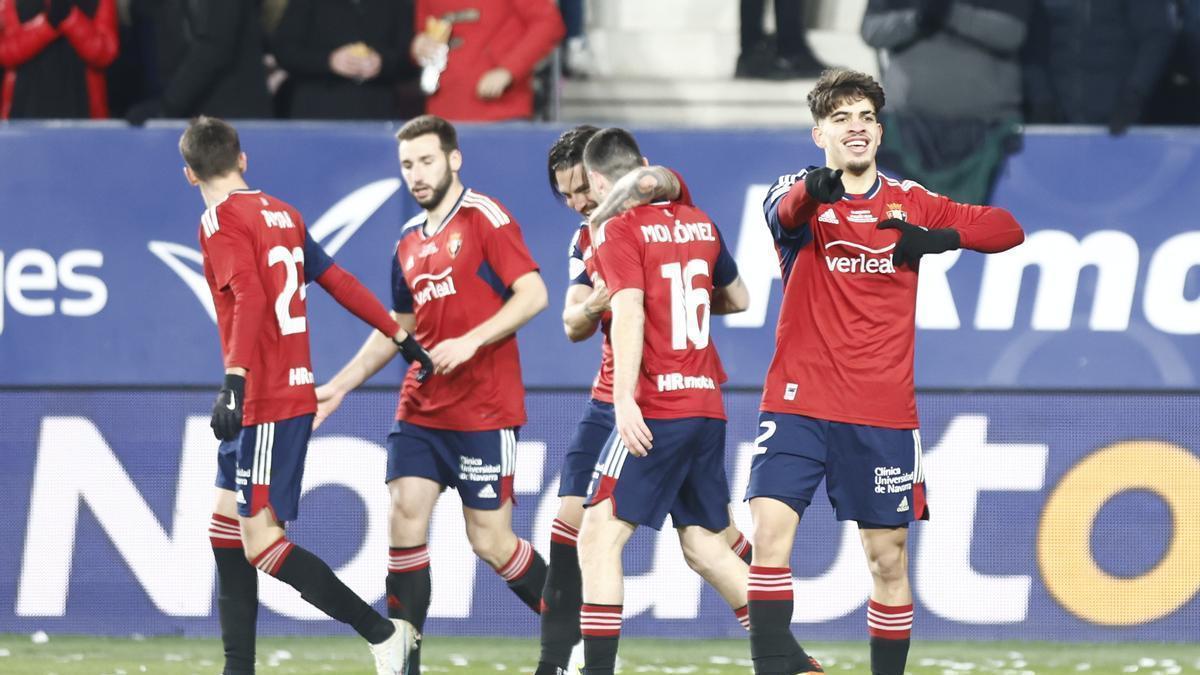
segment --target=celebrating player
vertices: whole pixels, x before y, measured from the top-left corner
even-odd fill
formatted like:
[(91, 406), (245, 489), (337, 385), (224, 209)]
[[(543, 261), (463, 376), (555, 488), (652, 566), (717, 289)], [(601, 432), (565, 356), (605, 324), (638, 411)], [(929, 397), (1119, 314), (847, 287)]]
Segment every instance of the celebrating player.
[[(775, 240), (785, 286), (774, 356), (767, 375), (759, 417), (761, 429), (747, 494), (757, 530), (749, 586), (752, 655), (756, 674), (794, 673), (804, 654), (789, 630), (793, 602), (790, 560), (796, 526), (823, 477), (838, 520), (856, 520), (874, 584), (866, 612), (873, 674), (900, 675), (905, 671), (913, 613), (907, 570), (907, 525), (914, 520), (928, 518), (913, 379), (914, 323), (918, 270), (921, 256), (962, 248), (988, 253), (1005, 251), (1024, 240), (1020, 225), (1003, 209), (959, 204), (911, 182), (895, 180), (878, 172), (875, 158), (883, 130), (877, 117), (884, 104), (884, 91), (872, 77), (852, 70), (826, 70), (808, 96), (815, 144), (825, 151), (825, 166), (779, 177), (764, 202), (765, 219)], [(803, 672), (822, 672), (814, 660)]]
[(211, 424), (220, 444), (216, 504), (209, 531), (218, 573), (218, 605), (227, 674), (254, 673), (257, 604), (257, 568), (293, 586), (305, 599), (333, 618), (348, 624), (370, 643), (378, 674), (398, 675), (406, 652), (399, 623), (385, 619), (345, 585), (319, 557), (287, 540), (283, 524), (297, 518), (304, 462), (316, 407), (308, 338), (304, 283), (314, 280), (352, 313), (378, 329), (380, 342), (423, 364), (417, 369), (426, 376), (433, 365), (423, 349), (354, 277), (341, 269), (309, 235), (300, 213), (292, 206), (245, 184), (246, 160), (235, 128), (220, 119), (201, 117), (192, 122), (179, 140), (188, 182), (199, 188), (206, 206), (199, 232), (205, 276), (214, 301), (225, 368), (224, 382), (214, 406)]
[[(592, 235), (599, 273), (611, 292), (613, 368), (612, 394), (615, 428), (603, 449), (591, 480), (579, 543), (583, 588), (581, 620), (587, 674), (613, 673), (622, 618), (623, 593), (621, 551), (638, 524), (659, 529), (669, 512), (689, 565), (706, 579), (744, 620), (747, 565), (730, 549), (721, 533), (729, 527), (729, 493), (724, 464), (725, 416), (719, 386), (726, 378), (708, 330), (715, 290), (721, 289), (723, 301), (744, 310), (749, 296), (711, 218), (692, 205), (676, 202), (657, 202), (631, 209), (599, 225)], [(613, 183), (644, 163), (633, 136), (618, 128), (597, 132), (586, 145), (583, 157), (592, 191), (603, 198), (612, 189)]]
[[(599, 329), (603, 333), (602, 362), (592, 387), (591, 398), (569, 444), (560, 475), (558, 515), (552, 525), (550, 552), (541, 616), (541, 654), (535, 675), (556, 675), (566, 670), (573, 647), (580, 641), (579, 612), (582, 600), (579, 565), (576, 547), (587, 489), (600, 452), (613, 430), (611, 320), (608, 289), (597, 273), (586, 219), (597, 212), (582, 160), (585, 145), (599, 129), (584, 124), (563, 133), (548, 152), (548, 171), (551, 187), (584, 219), (570, 245), (568, 271), (570, 280), (563, 311), (563, 324), (568, 338), (577, 342), (590, 338)], [(691, 198), (680, 176), (662, 167), (640, 166), (620, 179), (605, 196), (603, 211), (616, 211), (659, 200), (672, 200), (691, 205)], [(732, 548), (749, 564), (750, 544), (732, 523), (724, 532)], [(713, 313), (745, 309), (715, 302)]]
[[(447, 487), (456, 487), (463, 502), (466, 532), (475, 553), (493, 568), (524, 603), (537, 613), (547, 566), (528, 541), (518, 538), (512, 530), (512, 495), (518, 429), (526, 420), (519, 356), (514, 333), (547, 305), (547, 291), (512, 215), (494, 199), (464, 187), (458, 176), (463, 161), (454, 127), (442, 118), (426, 115), (409, 120), (397, 134), (402, 175), (409, 191), (424, 211), (404, 225), (392, 260), (393, 316), (428, 346), (437, 375), (422, 384), (410, 368), (401, 391), (396, 423), (388, 439), (388, 484), (391, 496), (391, 544), (387, 580), (389, 614), (416, 635), (423, 628), (431, 592), (427, 541), (430, 518), (439, 494)], [(379, 336), (371, 335), (358, 353), (329, 383), (318, 388), (318, 423), (339, 406), (344, 396), (386, 365), (395, 354)], [(415, 647), (407, 671), (419, 674), (419, 654)]]

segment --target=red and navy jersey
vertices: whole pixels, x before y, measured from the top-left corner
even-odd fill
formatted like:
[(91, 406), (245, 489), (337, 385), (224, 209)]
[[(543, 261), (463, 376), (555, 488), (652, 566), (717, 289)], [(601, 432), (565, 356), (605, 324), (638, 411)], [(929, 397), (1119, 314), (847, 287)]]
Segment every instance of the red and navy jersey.
[[(568, 270), (569, 284), (592, 287), (597, 276), (594, 254), (588, 223), (584, 221), (579, 227), (570, 244), (568, 254)], [(601, 318), (600, 330), (603, 336), (601, 365), (592, 384), (591, 397), (596, 400), (612, 403), (613, 365), (613, 357), (610, 336), (612, 311), (606, 311)], [(681, 193), (676, 201), (681, 204), (694, 206), (689, 189), (680, 174), (671, 169), (679, 183)]]
[(202, 215), (199, 233), (204, 273), (213, 298), (225, 367), (247, 368), (243, 426), (287, 419), (316, 411), (316, 405), (307, 326), (305, 284), (322, 275), (334, 262), (308, 234), (303, 218), (294, 207), (257, 190), (237, 190)]
[(881, 222), (894, 217), (928, 229), (953, 227), (961, 234), (961, 248), (993, 253), (1015, 246), (1024, 238), (1020, 227), (1008, 212), (998, 208), (961, 204), (931, 192), (913, 181), (897, 181), (880, 173), (869, 193), (847, 196), (833, 204), (820, 203), (806, 195), (803, 171), (779, 177), (763, 202), (766, 221), (774, 238), (782, 272), (784, 295), (777, 329), (775, 354), (768, 371), (761, 407), (762, 411), (798, 414), (826, 420), (899, 429), (918, 428), (913, 373), (917, 272), (909, 267), (894, 268), (890, 257), (899, 237), (898, 229), (877, 230)]
[[(489, 197), (468, 189), (461, 196), (436, 232), (426, 234), (424, 213), (406, 223), (392, 259), (393, 310), (415, 315), (415, 337), (430, 350), (446, 339), (460, 337), (495, 314), (510, 296), (513, 281), (538, 269), (524, 242), (519, 224), (503, 206)], [(526, 419), (518, 349), (515, 334), (480, 348), (470, 360), (447, 375), (434, 375), (422, 384), (415, 381), (416, 368), (410, 368), (401, 391), (396, 419), (432, 428), (466, 431), (479, 431), (521, 426)]]
[(643, 351), (635, 397), (645, 419), (671, 419), (697, 417), (726, 419), (719, 386), (727, 379), (710, 334), (711, 300), (714, 288), (726, 286), (737, 278), (737, 268), (712, 220), (696, 207), (676, 202), (661, 202), (631, 209), (603, 223), (598, 230), (596, 252), (600, 274), (614, 295), (627, 288), (644, 291), (644, 328)]

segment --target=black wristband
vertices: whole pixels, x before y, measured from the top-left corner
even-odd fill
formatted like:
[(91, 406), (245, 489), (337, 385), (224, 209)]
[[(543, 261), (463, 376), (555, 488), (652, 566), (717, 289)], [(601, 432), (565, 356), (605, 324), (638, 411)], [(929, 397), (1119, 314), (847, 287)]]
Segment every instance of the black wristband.
[(244, 392), (245, 378), (244, 376), (235, 374), (227, 373), (224, 377), (222, 389), (228, 389), (236, 392), (240, 395)]

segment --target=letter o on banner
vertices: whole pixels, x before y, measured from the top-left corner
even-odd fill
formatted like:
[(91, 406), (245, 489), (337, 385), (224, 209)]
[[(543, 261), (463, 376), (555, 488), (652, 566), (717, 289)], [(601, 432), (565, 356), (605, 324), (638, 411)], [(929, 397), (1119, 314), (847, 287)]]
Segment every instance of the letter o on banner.
[[(1200, 529), (1194, 525), (1200, 521), (1200, 460), (1183, 447), (1159, 441), (1129, 441), (1108, 446), (1090, 455), (1069, 470), (1050, 495), (1043, 510), (1037, 543), (1039, 566), (1047, 589), (1057, 602), (1074, 615), (1094, 624), (1109, 626), (1130, 626), (1149, 622), (1170, 614), (1192, 598), (1200, 586), (1200, 574), (1195, 573), (1200, 554)], [(1091, 534), (1099, 509), (1112, 498), (1129, 490), (1145, 490), (1157, 494), (1170, 507), (1174, 535), (1164, 555), (1148, 572), (1133, 578), (1116, 577), (1099, 568), (1091, 552)]]

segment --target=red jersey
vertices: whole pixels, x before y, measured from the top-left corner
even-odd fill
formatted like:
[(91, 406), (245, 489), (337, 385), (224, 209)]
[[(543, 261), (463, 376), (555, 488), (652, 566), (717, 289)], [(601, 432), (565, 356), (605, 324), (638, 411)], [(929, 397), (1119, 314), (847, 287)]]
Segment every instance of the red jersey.
[(713, 289), (733, 283), (738, 271), (711, 219), (696, 207), (676, 202), (663, 202), (634, 208), (603, 223), (598, 231), (596, 248), (600, 273), (613, 294), (632, 287), (644, 291), (644, 334), (642, 359), (635, 397), (646, 419), (669, 419), (699, 417), (726, 419), (719, 386), (727, 379), (710, 335), (711, 300)]
[[(307, 234), (305, 223), (296, 208), (257, 190), (237, 190), (202, 215), (199, 234), (204, 273), (214, 301), (225, 367), (247, 368), (243, 422), (244, 426), (287, 419), (316, 411), (316, 402), (307, 328), (305, 283), (323, 274), (334, 263)], [(235, 310), (235, 294), (239, 300)]]
[[(417, 0), (415, 8), (416, 28), (423, 31), (428, 18), (444, 19), (452, 24), (447, 67), (440, 77), (439, 89), (427, 99), (427, 112), (454, 121), (490, 121), (531, 117), (533, 113), (533, 70), (536, 65), (554, 50), (565, 34), (565, 28), (557, 4), (552, 0)], [(481, 99), (476, 91), (483, 74), (495, 68), (506, 68), (514, 80), (496, 99)]]
[[(570, 285), (585, 285), (591, 288), (598, 275), (588, 223), (583, 221), (572, 240), (569, 249), (568, 273)], [(603, 336), (601, 366), (592, 384), (591, 397), (595, 400), (612, 403), (613, 368), (613, 356), (610, 335), (612, 311), (607, 311), (601, 317), (600, 330)], [(688, 187), (679, 173), (669, 169), (678, 181), (680, 194), (676, 201), (681, 204), (694, 206)]]
[[(426, 215), (419, 215), (404, 225), (392, 262), (393, 309), (399, 313), (415, 313), (415, 337), (430, 350), (444, 340), (460, 337), (495, 314), (509, 297), (513, 281), (538, 269), (522, 238), (520, 227), (505, 208), (489, 197), (468, 189), (463, 193), (438, 230), (428, 235), (424, 230)], [(401, 391), (396, 419), (431, 428), (471, 431), (491, 430), (522, 425), (526, 419), (519, 355), (515, 334), (480, 348), (470, 360), (447, 375), (433, 375), (424, 384), (415, 381), (416, 368), (410, 368)]]
[(931, 192), (911, 181), (900, 182), (880, 174), (873, 188), (864, 195), (847, 195), (835, 204), (820, 203), (806, 195), (803, 171), (778, 178), (763, 204), (767, 223), (774, 237), (782, 271), (784, 294), (776, 335), (776, 350), (767, 375), (761, 410), (802, 415), (833, 421), (900, 429), (918, 428), (913, 375), (917, 272), (906, 266), (896, 269), (890, 258), (900, 231), (876, 229), (879, 223), (893, 217), (927, 228), (954, 228), (961, 234), (961, 248), (994, 253), (1018, 245), (1023, 239), (1022, 229), (1008, 212), (1000, 208), (960, 204)]

